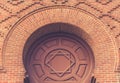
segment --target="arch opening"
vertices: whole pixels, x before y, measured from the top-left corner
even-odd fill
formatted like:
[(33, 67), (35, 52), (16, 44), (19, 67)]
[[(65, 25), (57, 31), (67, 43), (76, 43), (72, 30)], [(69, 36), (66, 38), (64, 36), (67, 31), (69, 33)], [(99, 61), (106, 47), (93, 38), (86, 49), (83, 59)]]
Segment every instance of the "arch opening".
[(30, 83), (40, 83), (38, 82), (45, 83), (57, 83), (62, 82), (83, 83), (89, 83), (90, 81), (90, 79), (94, 70), (95, 61), (94, 60), (94, 56), (92, 50), (85, 40), (82, 36), (83, 33), (87, 35), (84, 31), (77, 27), (73, 25), (65, 23), (53, 23), (44, 26), (41, 28), (35, 31), (28, 39), (24, 47), (23, 54), (23, 60), (25, 68), (28, 74), (30, 79)]

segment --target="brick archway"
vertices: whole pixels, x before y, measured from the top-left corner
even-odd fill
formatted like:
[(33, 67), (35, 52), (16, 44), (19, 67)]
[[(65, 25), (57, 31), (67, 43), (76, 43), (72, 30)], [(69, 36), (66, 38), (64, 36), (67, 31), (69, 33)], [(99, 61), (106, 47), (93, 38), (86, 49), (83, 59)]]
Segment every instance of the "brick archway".
[[(108, 33), (110, 33), (106, 30), (106, 26), (99, 20), (93, 16), (85, 12), (78, 9), (71, 8), (53, 7), (54, 8), (47, 9), (43, 11), (39, 9), (27, 15), (23, 18), (17, 23), (15, 25), (9, 34), (5, 42), (4, 47), (3, 56), (4, 54), (6, 58), (5, 58), (7, 61), (7, 54), (11, 54), (10, 56), (14, 55), (15, 56), (20, 56), (20, 59), (19, 59), (21, 63), (19, 63), (19, 64), (22, 70), (22, 54), (25, 43), (32, 33), (38, 29), (39, 28), (47, 24), (52, 23), (59, 22), (68, 23), (77, 26), (84, 31), (81, 36), (84, 39), (86, 39), (86, 41), (91, 47), (94, 53), (95, 57), (95, 64), (96, 62), (94, 74), (97, 78), (100, 83), (103, 82), (102, 79), (104, 82), (108, 82), (109, 79), (116, 79), (115, 76), (114, 71), (117, 61), (117, 57), (118, 59), (116, 48), (114, 44), (114, 42), (111, 37)], [(76, 34), (80, 34), (80, 31), (71, 31), (70, 29), (70, 32), (76, 32)], [(107, 67), (105, 67), (106, 65), (111, 67), (110, 68), (110, 69)], [(85, 32), (89, 35), (85, 35), (84, 33)], [(102, 63), (106, 62), (107, 60), (107, 63), (103, 64)], [(111, 66), (109, 65), (113, 64), (113, 66)], [(107, 76), (110, 76), (108, 79)], [(104, 79), (105, 77), (107, 79)], [(112, 73), (107, 73), (110, 72)], [(14, 60), (16, 60), (15, 58)], [(104, 74), (104, 78), (103, 77)]]
[[(53, 83), (62, 82), (67, 83), (65, 82), (86, 83), (90, 83), (91, 78), (94, 71), (95, 62), (94, 60), (94, 56), (92, 51), (88, 44), (75, 33), (74, 32), (72, 33), (68, 31), (69, 29), (74, 30), (79, 28), (66, 23), (53, 23), (44, 26), (33, 33), (32, 34), (26, 42), (25, 47), (24, 45), (23, 56), (24, 64), (30, 78), (31, 83), (40, 83), (38, 82), (47, 83), (45, 82)], [(46, 34), (42, 34), (39, 32), (43, 32), (43, 30), (46, 30), (47, 32)], [(52, 29), (52, 32), (49, 32), (50, 29)], [(65, 27), (66, 29), (66, 30), (64, 29)], [(70, 60), (70, 64), (69, 62)]]

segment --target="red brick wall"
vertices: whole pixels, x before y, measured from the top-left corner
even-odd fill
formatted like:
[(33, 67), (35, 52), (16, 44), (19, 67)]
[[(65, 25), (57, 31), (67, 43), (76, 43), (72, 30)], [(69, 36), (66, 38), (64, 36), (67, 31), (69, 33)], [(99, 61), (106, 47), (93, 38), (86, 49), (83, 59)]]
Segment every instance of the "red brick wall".
[[(49, 0), (45, 0), (41, 1), (37, 0), (27, 0), (29, 1), (21, 0), (15, 0), (17, 1), (11, 0), (4, 0), (0, 1), (0, 54), (0, 83), (23, 83), (23, 80), (25, 71), (23, 63), (23, 49), (25, 44), (27, 40), (31, 35), (31, 34), (39, 28), (47, 24), (51, 23), (60, 22), (72, 24), (80, 28), (76, 29), (73, 30), (64, 28), (63, 30), (68, 32), (73, 33), (83, 38), (91, 47), (94, 53), (95, 59), (95, 67), (93, 75), (97, 78), (97, 82), (100, 83), (119, 83), (120, 81), (120, 75), (119, 71), (120, 71), (119, 65), (120, 47), (120, 14), (119, 16), (120, 10), (120, 1), (118, 0), (71, 0), (67, 1), (63, 0), (59, 0), (57, 3), (57, 0), (53, 0), (53, 3)], [(56, 30), (48, 29), (50, 30), (45, 30), (40, 33), (39, 35), (43, 35), (49, 31), (52, 32)]]

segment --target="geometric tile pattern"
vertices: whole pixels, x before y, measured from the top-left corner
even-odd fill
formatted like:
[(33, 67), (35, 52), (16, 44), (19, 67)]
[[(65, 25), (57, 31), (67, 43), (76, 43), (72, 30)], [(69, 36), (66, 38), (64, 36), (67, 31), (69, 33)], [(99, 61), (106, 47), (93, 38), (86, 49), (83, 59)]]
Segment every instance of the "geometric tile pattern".
[(13, 5), (17, 5), (22, 3), (23, 2), (25, 1), (23, 0), (8, 0), (7, 2)]
[(102, 5), (106, 5), (110, 3), (111, 2), (113, 1), (111, 0), (95, 0), (98, 2), (102, 4)]

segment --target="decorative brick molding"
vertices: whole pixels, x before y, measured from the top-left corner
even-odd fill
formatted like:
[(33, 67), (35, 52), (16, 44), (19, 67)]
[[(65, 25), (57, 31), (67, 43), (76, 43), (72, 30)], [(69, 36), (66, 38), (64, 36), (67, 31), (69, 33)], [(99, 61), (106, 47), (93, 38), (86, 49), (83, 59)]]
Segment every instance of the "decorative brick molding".
[[(16, 71), (17, 73), (12, 75), (14, 75), (15, 76), (10, 82), (12, 83), (16, 83), (15, 79), (19, 80), (19, 82), (23, 78), (19, 76), (16, 68), (15, 70), (13, 69), (17, 66), (13, 63), (19, 64), (18, 68), (20, 72), (19, 74), (23, 76), (24, 70), (24, 68), (22, 64), (22, 60), (19, 60), (23, 57), (22, 56), (14, 57), (17, 56), (17, 54), (13, 55), (14, 51), (18, 49), (22, 52), (22, 48), (18, 48), (24, 46), (23, 42), (25, 43), (25, 39), (29, 37), (32, 32), (36, 30), (36, 28), (37, 28), (46, 24), (54, 22), (65, 22), (73, 24), (83, 28), (83, 30), (87, 31), (82, 27), (78, 24), (83, 21), (77, 18), (81, 18), (84, 20), (81, 16), (75, 17), (80, 14), (75, 13), (78, 11), (85, 12), (85, 15), (89, 15), (85, 18), (89, 19), (87, 17), (93, 18), (97, 20), (96, 22), (101, 20), (103, 23), (104, 28), (97, 28), (93, 30), (91, 29), (89, 30), (89, 28), (94, 25), (90, 25), (94, 22), (90, 20), (91, 24), (84, 22), (83, 24), (87, 25), (89, 32), (88, 30), (88, 33), (92, 32), (96, 32), (96, 34), (92, 35), (91, 33), (91, 37), (96, 38), (96, 42), (94, 39), (94, 42), (98, 43), (102, 42), (104, 44), (100, 44), (100, 48), (105, 51), (98, 53), (99, 54), (107, 54), (106, 50), (107, 51), (109, 50), (112, 55), (114, 64), (113, 71), (115, 71), (119, 72), (120, 70), (119, 66), (120, 62), (120, 58), (119, 60), (120, 54), (120, 27), (120, 17), (119, 13), (120, 9), (120, 1), (118, 0), (93, 0), (95, 1), (89, 0), (26, 0), (5, 0), (7, 1), (2, 0), (0, 3), (0, 13), (0, 71), (4, 73), (4, 68), (8, 73), (3, 75), (0, 78), (0, 82), (2, 83), (7, 82), (8, 79), (10, 80), (10, 78), (5, 78), (6, 77), (11, 75), (10, 73), (14, 71)], [(41, 18), (36, 17), (35, 19), (34, 16), (30, 16), (32, 12), (32, 15), (35, 11), (40, 12), (41, 16)], [(85, 40), (92, 46), (94, 43), (89, 40), (86, 36), (82, 37), (87, 39)], [(9, 35), (14, 33), (15, 34), (10, 41), (8, 41), (8, 38), (12, 36)], [(22, 22), (24, 24), (19, 25), (20, 28), (18, 29), (15, 27)], [(34, 24), (34, 20), (38, 22), (42, 22), (39, 24)], [(95, 48), (99, 48), (99, 45), (96, 45), (96, 47), (92, 47), (97, 51)], [(6, 52), (6, 47), (10, 47), (7, 51), (11, 51), (10, 52)], [(67, 10), (66, 8), (71, 9), (67, 11), (64, 11), (64, 7)], [(34, 27), (30, 29), (32, 30), (28, 30), (28, 27)], [(96, 79), (97, 77), (99, 78), (98, 74), (96, 72)], [(99, 66), (95, 71), (100, 70)], [(15, 31), (12, 32), (13, 28), (16, 28)], [(17, 45), (18, 42), (18, 44), (22, 43), (22, 46)], [(23, 39), (24, 41), (17, 41)], [(104, 61), (101, 63), (106, 64)], [(96, 65), (100, 64), (99, 61)], [(48, 14), (50, 10), (51, 14)], [(104, 36), (107, 39), (104, 40)], [(108, 58), (108, 62), (110, 62), (109, 58)], [(101, 83), (104, 83), (104, 81), (101, 81)], [(77, 21), (75, 20), (80, 21), (80, 22), (75, 22)], [(106, 57), (102, 57), (107, 59), (107, 56)], [(24, 19), (29, 19), (25, 21)], [(19, 79), (15, 78), (17, 77), (21, 79)], [(102, 37), (101, 35), (105, 34)], [(8, 42), (11, 42), (11, 43), (8, 44)], [(22, 55), (23, 54), (18, 54), (18, 55)], [(107, 41), (105, 42), (107, 43), (103, 42), (103, 41)], [(115, 75), (112, 76), (116, 77)], [(75, 10), (74, 11), (74, 12), (71, 11)], [(42, 21), (39, 20), (42, 19)], [(18, 32), (21, 31), (21, 33)], [(110, 83), (107, 81), (106, 81), (106, 82)], [(25, 27), (27, 28), (22, 28)], [(100, 58), (103, 56), (99, 57)], [(109, 66), (111, 65), (106, 65)]]
[(98, 2), (102, 4), (102, 5), (106, 5), (110, 3), (111, 2), (113, 1), (111, 0), (95, 0)]
[(7, 2), (13, 5), (18, 5), (24, 2), (24, 0), (8, 0)]
[[(27, 15), (23, 18), (16, 24), (13, 27), (10, 31), (4, 44), (4, 50), (3, 54), (5, 57), (6, 64), (10, 63), (9, 62), (10, 57), (14, 58), (15, 56), (18, 57), (19, 57), (19, 59), (15, 58), (16, 59), (12, 59), (11, 66), (15, 63), (14, 62), (19, 65), (20, 65), (20, 67), (19, 71), (23, 70), (22, 66), (21, 62), (22, 62), (22, 54), (24, 46), (25, 43), (30, 35), (39, 28), (47, 24), (58, 22), (69, 23), (75, 25), (79, 27), (88, 34), (91, 38), (87, 38), (89, 37), (84, 35), (82, 36), (83, 40), (84, 38), (88, 40), (85, 41), (90, 45), (93, 50), (95, 58), (96, 69), (94, 72), (95, 75), (99, 82), (103, 82), (102, 73), (103, 72), (105, 73), (104, 76), (106, 79), (106, 83), (111, 78), (115, 80), (114, 70), (116, 65), (116, 61), (118, 56), (116, 54), (117, 51), (115, 46), (114, 43), (115, 43), (109, 33), (110, 33), (109, 30), (107, 30), (105, 25), (99, 20), (97, 19), (93, 16), (83, 11), (69, 7), (64, 7), (64, 8), (59, 6), (59, 9), (56, 5), (56, 7), (52, 7), (44, 10), (45, 11), (39, 10), (39, 9)], [(111, 65), (112, 64), (114, 65), (108, 68), (107, 65)], [(107, 75), (112, 76), (108, 78), (107, 79)], [(79, 34), (79, 32), (77, 29), (78, 32), (73, 32)], [(16, 70), (11, 70), (7, 72), (14, 71)], [(106, 73), (109, 71), (111, 74)], [(17, 61), (17, 62), (14, 61), (18, 60)], [(106, 63), (103, 62), (107, 62), (108, 63)], [(8, 65), (4, 66), (7, 67), (7, 66)], [(87, 22), (86, 20), (87, 18)], [(50, 29), (49, 31), (51, 31)], [(106, 68), (105, 66), (106, 64)], [(48, 12), (50, 13), (47, 13)], [(99, 41), (96, 41), (97, 40)], [(17, 71), (17, 68), (16, 69)], [(112, 71), (114, 72), (111, 72)], [(8, 74), (9, 76), (9, 73)]]

